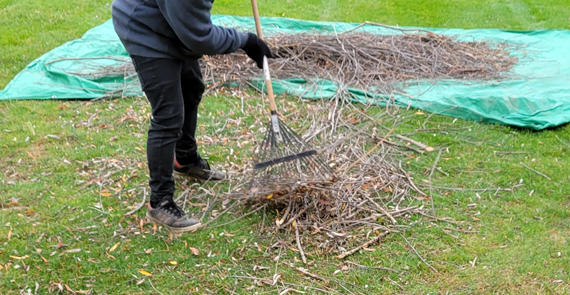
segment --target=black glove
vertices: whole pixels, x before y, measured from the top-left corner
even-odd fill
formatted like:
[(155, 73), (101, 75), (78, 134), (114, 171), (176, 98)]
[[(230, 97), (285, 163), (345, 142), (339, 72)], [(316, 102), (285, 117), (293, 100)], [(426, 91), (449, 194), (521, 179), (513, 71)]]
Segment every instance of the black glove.
[(273, 58), (273, 54), (267, 44), (262, 40), (252, 33), (248, 33), (248, 39), (246, 43), (242, 49), (243, 49), (250, 58), (256, 62), (257, 66), (261, 69), (263, 68), (263, 57), (266, 56), (269, 58)]

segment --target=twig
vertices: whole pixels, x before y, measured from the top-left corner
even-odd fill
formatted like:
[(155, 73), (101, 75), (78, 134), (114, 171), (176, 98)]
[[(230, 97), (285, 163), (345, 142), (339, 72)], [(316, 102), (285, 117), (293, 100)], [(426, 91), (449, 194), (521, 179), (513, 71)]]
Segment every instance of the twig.
[[(493, 188), (473, 189), (467, 189), (461, 188), (447, 187), (433, 186), (434, 189), (448, 190), (453, 191), (473, 191), (477, 192), (484, 191), (482, 192), (489, 191), (505, 191), (510, 192), (514, 190), (511, 188)], [(514, 186), (517, 187), (519, 186)]]
[(427, 214), (422, 212), (418, 212), (419, 214), (424, 216), (428, 218), (434, 219), (434, 220), (446, 222), (451, 224), (455, 224), (456, 225), (461, 226), (461, 224), (457, 222), (450, 220), (446, 218), (441, 218), (433, 216)]
[(375, 205), (376, 208), (378, 209), (391, 220), (393, 224), (397, 224), (397, 220), (385, 209), (381, 207), (381, 206), (368, 196), (366, 195), (363, 196), (366, 198)]
[(522, 162), (519, 163), (524, 167), (537, 174), (546, 178), (546, 179), (551, 180), (551, 178), (544, 174), (526, 165)]
[(570, 149), (570, 144), (569, 144), (561, 139), (556, 135), (555, 137), (564, 145), (568, 148)]
[(302, 260), (304, 264), (307, 264), (307, 260), (301, 244), (300, 240), (298, 227), (296, 223), (295, 224), (295, 231), (297, 246), (301, 256)]
[(435, 149), (432, 147), (430, 147), (422, 143), (409, 138), (399, 134), (394, 135), (398, 138), (408, 142), (417, 146), (420, 148), (425, 150), (429, 152), (433, 151)]
[(411, 248), (415, 253), (422, 261), (425, 264), (432, 270), (437, 273), (438, 273), (437, 269), (436, 269), (428, 263), (427, 262), (416, 250), (402, 234), (401, 236)]
[(435, 214), (434, 204), (433, 197), (433, 191), (432, 176), (434, 172), (442, 153), (442, 150), (440, 149), (436, 158), (433, 165), (429, 175), (429, 179), (430, 195), (430, 200), (432, 208), (431, 212)]
[(391, 232), (389, 231), (384, 231), (386, 232), (380, 234), (373, 239), (355, 248), (340, 255), (336, 256), (336, 258), (342, 259), (347, 257), (357, 252), (363, 248), (367, 248), (371, 245), (379, 241)]
[(308, 208), (304, 208), (300, 211), (294, 216), (286, 223), (279, 226), (278, 229), (284, 228), (291, 224), (292, 223), (304, 213), (307, 209)]
[(408, 273), (408, 272), (400, 270), (393, 269), (384, 267), (371, 267), (358, 264), (350, 261), (346, 261), (345, 263), (351, 264), (360, 268), (367, 269), (375, 269), (387, 271), (398, 273)]
[(161, 295), (165, 295), (164, 294), (157, 290), (153, 284), (152, 283), (150, 279), (148, 280), (153, 289)]
[(415, 191), (419, 193), (423, 196), (427, 196), (427, 194), (426, 194), (418, 188), (417, 187), (414, 183), (412, 179), (410, 177), (405, 170), (404, 171), (401, 165), (401, 160), (399, 163), (399, 167), (401, 171), (407, 179), (408, 180), (410, 185), (414, 188)]
[[(322, 289), (310, 286), (305, 286), (292, 283), (282, 282), (280, 282), (284, 285), (294, 286), (304, 288), (315, 290), (320, 292), (329, 293), (339, 293), (339, 292), (327, 290)], [(253, 280), (258, 281), (263, 281), (268, 279), (266, 279), (248, 276), (237, 276), (233, 275), (231, 276), (227, 276), (227, 278), (237, 278)]]
[(329, 281), (326, 279), (317, 275), (313, 274), (309, 272), (305, 269), (300, 267), (297, 267), (292, 264), (285, 262), (283, 262), (283, 263), (300, 272), (312, 278), (328, 283)]
[(522, 152), (506, 151), (495, 151), (492, 153), (497, 154), (529, 154), (526, 152)]
[(135, 209), (124, 214), (124, 216), (128, 216), (133, 214), (142, 208), (146, 203), (147, 193), (146, 188), (143, 187), (143, 198), (141, 202), (142, 203), (137, 204), (135, 208)]
[(224, 223), (219, 225), (212, 226), (212, 228), (214, 228), (224, 226), (233, 223), (246, 217), (266, 207), (268, 205), (266, 204), (264, 205), (263, 205), (253, 211), (250, 212), (244, 215), (229, 222)]
[(394, 128), (392, 128), (380, 141), (364, 155), (350, 165), (349, 167), (343, 170), (346, 171), (347, 171), (354, 166), (364, 159), (364, 158), (368, 156), (378, 148), (384, 141), (394, 130)]

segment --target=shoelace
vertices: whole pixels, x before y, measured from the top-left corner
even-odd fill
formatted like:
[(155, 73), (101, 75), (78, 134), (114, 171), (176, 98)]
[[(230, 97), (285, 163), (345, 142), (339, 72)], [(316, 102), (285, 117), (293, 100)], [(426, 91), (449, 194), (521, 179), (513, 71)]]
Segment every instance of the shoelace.
[(165, 203), (161, 204), (160, 207), (169, 213), (177, 217), (181, 217), (185, 214), (184, 213), (181, 208), (180, 208), (176, 205), (174, 201), (170, 200), (166, 200)]

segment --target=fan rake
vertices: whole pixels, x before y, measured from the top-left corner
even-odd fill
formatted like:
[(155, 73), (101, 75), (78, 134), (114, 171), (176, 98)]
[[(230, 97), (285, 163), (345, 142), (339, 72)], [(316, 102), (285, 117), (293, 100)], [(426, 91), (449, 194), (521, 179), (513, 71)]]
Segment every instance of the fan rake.
[[(254, 173), (252, 181), (252, 186), (257, 187), (271, 188), (275, 189), (276, 187), (327, 181), (334, 177), (332, 171), (319, 156), (317, 150), (296, 133), (292, 129), (279, 119), (273, 91), (267, 57), (264, 57), (263, 68), (268, 97), (270, 104), (271, 118), (266, 131), (263, 141), (256, 151), (256, 155), (254, 155)], [(251, 0), (257, 33), (259, 38), (263, 38), (256, 0)]]

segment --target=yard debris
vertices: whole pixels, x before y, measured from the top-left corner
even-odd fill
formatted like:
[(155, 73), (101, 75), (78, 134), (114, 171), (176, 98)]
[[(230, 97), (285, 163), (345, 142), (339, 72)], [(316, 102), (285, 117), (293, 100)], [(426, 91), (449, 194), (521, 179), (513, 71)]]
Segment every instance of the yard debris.
[[(222, 110), (212, 110), (203, 117), (225, 118), (213, 123), (210, 133), (197, 136), (200, 146), (220, 145), (228, 146), (223, 154), (215, 155), (225, 160), (223, 168), (228, 176), (227, 185), (178, 183), (178, 190), (183, 193), (176, 199), (193, 212), (198, 211), (204, 225), (211, 228), (224, 226), (255, 214), (264, 214), (259, 230), (272, 238), (265, 244), (289, 249), (299, 254), (300, 260), (307, 264), (314, 256), (329, 254), (341, 259), (359, 251), (369, 251), (391, 233), (400, 233), (406, 229), (414, 216), (462, 226), (455, 221), (437, 216), (424, 207), (433, 207), (432, 192), (443, 189), (466, 190), (433, 186), (431, 178), (445, 149), (440, 150), (436, 160), (427, 172), (425, 182), (406, 170), (419, 155), (436, 150), (428, 144), (394, 132), (398, 124), (407, 120), (397, 115), (397, 108), (390, 100), (398, 91), (398, 83), (431, 79), (500, 79), (518, 60), (508, 55), (508, 44), (488, 44), (484, 42), (462, 42), (453, 37), (417, 31), (391, 35), (375, 35), (352, 32), (323, 35), (277, 35), (267, 38), (277, 58), (271, 60), (272, 75), (278, 79), (303, 78), (310, 84), (321, 78), (335, 82), (340, 90), (331, 100), (319, 100), (308, 103), (283, 99), (278, 102), (282, 113), (305, 140), (311, 142), (335, 175), (323, 181), (284, 183), (264, 183), (251, 186), (252, 166), (248, 161), (255, 153), (256, 142), (266, 126), (264, 105), (236, 104), (229, 115)], [(135, 234), (145, 232), (142, 219), (135, 214), (147, 201), (134, 203), (146, 194), (142, 187), (126, 188), (125, 183), (138, 175), (145, 175), (146, 163), (141, 149), (137, 159), (127, 156), (120, 159), (99, 158), (86, 161), (78, 172), (85, 182), (84, 187), (98, 186), (102, 194), (121, 198), (130, 211), (124, 219), (135, 219), (128, 229)], [(202, 63), (205, 78), (214, 95), (223, 94), (247, 97), (248, 93), (224, 86), (231, 82), (247, 85), (260, 76), (259, 70), (241, 53), (205, 57)], [(349, 88), (358, 89), (385, 97), (387, 106), (373, 108), (365, 104), (355, 106)], [(123, 68), (115, 72), (132, 78), (135, 72), (127, 59)], [(518, 186), (507, 188), (471, 189), (475, 191), (511, 191)], [(253, 116), (254, 123), (246, 123), (239, 113)], [(141, 130), (147, 119), (137, 118)], [(222, 216), (231, 221), (216, 222)]]

